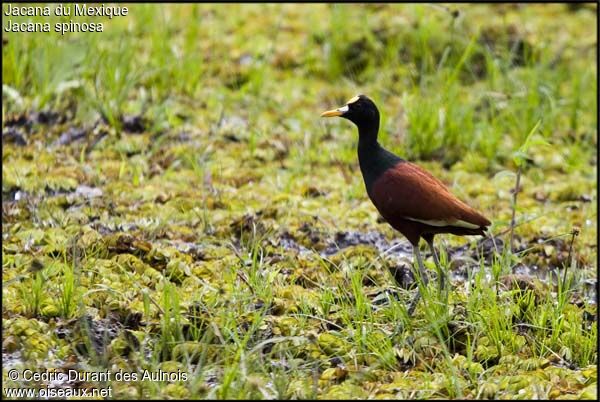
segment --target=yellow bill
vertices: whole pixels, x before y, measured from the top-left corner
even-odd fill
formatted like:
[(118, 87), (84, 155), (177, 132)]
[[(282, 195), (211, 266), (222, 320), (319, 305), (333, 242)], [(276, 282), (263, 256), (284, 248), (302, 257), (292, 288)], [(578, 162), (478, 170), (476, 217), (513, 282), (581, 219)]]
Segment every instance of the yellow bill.
[(327, 111), (323, 112), (321, 115), (321, 117), (330, 117), (341, 116), (346, 112), (349, 110), (348, 106), (347, 105), (340, 108)]

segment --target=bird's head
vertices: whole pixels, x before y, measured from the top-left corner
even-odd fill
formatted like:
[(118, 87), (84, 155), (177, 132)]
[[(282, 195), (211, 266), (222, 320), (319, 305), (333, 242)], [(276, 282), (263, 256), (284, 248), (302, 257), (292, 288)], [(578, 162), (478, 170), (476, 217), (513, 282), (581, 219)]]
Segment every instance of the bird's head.
[(364, 95), (360, 94), (352, 98), (342, 107), (324, 112), (320, 115), (323, 117), (333, 117), (337, 116), (345, 118), (357, 125), (362, 136), (363, 133), (376, 136), (379, 126), (379, 112), (373, 101)]

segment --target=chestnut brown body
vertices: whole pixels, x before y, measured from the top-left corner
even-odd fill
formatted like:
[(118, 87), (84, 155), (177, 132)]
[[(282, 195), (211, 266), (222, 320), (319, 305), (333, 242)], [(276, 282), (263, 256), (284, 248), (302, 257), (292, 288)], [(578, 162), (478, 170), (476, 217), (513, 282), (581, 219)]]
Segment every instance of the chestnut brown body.
[(369, 197), (384, 219), (393, 227), (400, 232), (414, 245), (418, 244), (420, 237), (426, 238), (430, 235), (445, 233), (457, 235), (483, 235), (486, 228), (491, 222), (475, 210), (454, 196), (441, 181), (416, 165), (406, 161), (401, 161), (382, 173), (373, 183), (369, 193)]

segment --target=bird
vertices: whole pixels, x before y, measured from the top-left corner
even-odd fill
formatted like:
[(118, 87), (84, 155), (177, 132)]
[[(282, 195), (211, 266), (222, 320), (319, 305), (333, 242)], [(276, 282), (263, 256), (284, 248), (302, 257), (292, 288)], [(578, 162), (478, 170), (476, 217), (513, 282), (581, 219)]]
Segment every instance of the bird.
[[(437, 270), (440, 290), (445, 289), (445, 274), (442, 270), (434, 246), (434, 236), (438, 234), (469, 235), (485, 235), (491, 223), (486, 217), (453, 195), (444, 183), (416, 164), (406, 160), (385, 149), (378, 141), (380, 118), (379, 110), (373, 101), (364, 94), (360, 94), (347, 101), (344, 106), (323, 112), (322, 117), (341, 117), (354, 123), (358, 129), (358, 159), (367, 194), (384, 220), (408, 239), (413, 248), (413, 252), (419, 271), (415, 271), (415, 276), (427, 287), (428, 280), (419, 249), (420, 238), (424, 239), (431, 250)], [(420, 297), (420, 289), (408, 307), (408, 314), (412, 315)]]

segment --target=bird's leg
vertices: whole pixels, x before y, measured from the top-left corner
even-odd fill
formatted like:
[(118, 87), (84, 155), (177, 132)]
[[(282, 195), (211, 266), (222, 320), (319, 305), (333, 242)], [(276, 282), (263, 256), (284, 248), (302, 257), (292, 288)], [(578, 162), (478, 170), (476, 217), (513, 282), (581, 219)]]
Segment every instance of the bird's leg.
[[(423, 285), (426, 286), (428, 282), (428, 279), (419, 250), (418, 244), (413, 246), (413, 252), (418, 265), (419, 270), (416, 276), (418, 285), (422, 282)], [(417, 292), (415, 296), (411, 301), (409, 305), (408, 311), (408, 315), (412, 316), (413, 313), (420, 298), (420, 290), (418, 286)]]
[(439, 287), (439, 291), (442, 292), (445, 288), (445, 283), (447, 279), (446, 276), (445, 271), (443, 271), (434, 246), (433, 241), (433, 236), (429, 237), (427, 237), (426, 240), (431, 250), (438, 274)]
[(418, 246), (414, 246), (413, 249), (418, 265), (420, 274), (420, 278), (424, 285), (428, 285), (428, 278), (427, 273), (424, 267), (423, 261)]

